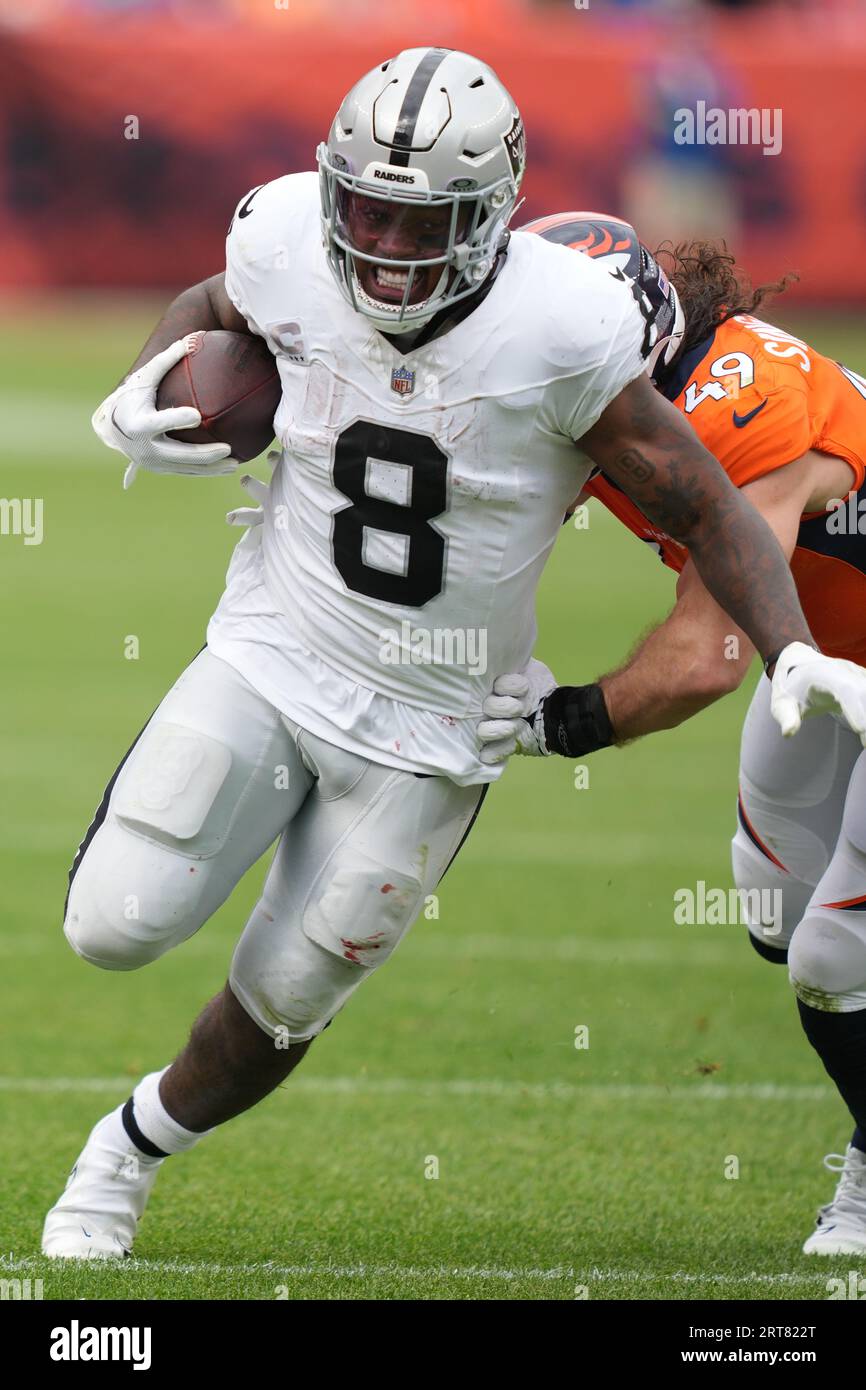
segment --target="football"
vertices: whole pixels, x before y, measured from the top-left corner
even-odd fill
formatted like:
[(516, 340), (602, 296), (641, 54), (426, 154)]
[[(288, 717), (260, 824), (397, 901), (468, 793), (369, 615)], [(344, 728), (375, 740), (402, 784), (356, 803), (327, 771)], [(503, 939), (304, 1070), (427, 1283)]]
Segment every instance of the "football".
[(237, 461), (246, 462), (256, 457), (267, 448), (273, 437), (273, 419), (282, 392), (274, 356), (260, 337), (230, 331), (214, 330), (194, 334), (195, 343), (189, 354), (168, 371), (158, 387), (157, 404), (159, 410), (192, 405), (202, 414), (201, 426), (169, 432), (171, 438), (192, 443), (227, 443)]

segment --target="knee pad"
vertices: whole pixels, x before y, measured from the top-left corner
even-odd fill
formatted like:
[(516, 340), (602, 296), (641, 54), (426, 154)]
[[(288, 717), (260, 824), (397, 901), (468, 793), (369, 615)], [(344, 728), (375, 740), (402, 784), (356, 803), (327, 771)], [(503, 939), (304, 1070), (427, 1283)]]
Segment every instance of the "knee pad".
[(319, 876), (303, 909), (302, 926), (306, 936), (326, 950), (357, 966), (375, 968), (390, 955), (420, 910), (423, 888), (417, 879), (383, 865), (355, 847), (340, 849)]
[(112, 814), (131, 832), (164, 844), (167, 848), (199, 859), (215, 855), (226, 839), (235, 807), (234, 798), (218, 796), (231, 768), (232, 754), (225, 745), (197, 730), (162, 720), (149, 729), (121, 775), (112, 802)]
[(122, 823), (109, 819), (100, 829), (87, 850), (71, 884), (63, 932), (73, 949), (85, 960), (106, 969), (132, 970), (155, 959), (201, 926), (200, 904), (204, 889), (202, 865), (131, 833)]
[(236, 949), (228, 979), (233, 993), (255, 1023), (278, 1042), (294, 1043), (314, 1038), (326, 1027), (366, 976), (357, 966), (320, 947), (301, 932), (288, 931), (272, 953), (267, 951), (261, 938), (255, 933), (256, 917), (263, 910), (260, 904)]
[(383, 865), (356, 848), (340, 847), (319, 875), (299, 913), (289, 922), (279, 919), (276, 905), (263, 899), (257, 907), (235, 951), (230, 978), (231, 987), (240, 1003), (265, 1032), (297, 1042), (319, 1034), (363, 981), (390, 956), (419, 912), (424, 888), (418, 879)]
[(866, 1008), (866, 914), (848, 913), (811, 907), (794, 933), (789, 950), (789, 963), (791, 983), (799, 999), (812, 1008), (826, 1012), (849, 1012)]
[(759, 953), (766, 958), (784, 961), (786, 951), (814, 890), (812, 885), (805, 883), (775, 866), (751, 840), (741, 823), (732, 842), (732, 864), (734, 880), (740, 893), (751, 939)]

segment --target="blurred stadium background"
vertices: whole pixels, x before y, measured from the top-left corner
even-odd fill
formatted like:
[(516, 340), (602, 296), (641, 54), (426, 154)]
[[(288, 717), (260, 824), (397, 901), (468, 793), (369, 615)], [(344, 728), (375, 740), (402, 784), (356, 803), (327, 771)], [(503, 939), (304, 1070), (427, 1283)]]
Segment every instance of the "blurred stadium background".
[[(860, 0), (727, 4), (410, 0), (397, 5), (306, 0), (0, 0), (0, 491), (45, 501), (42, 545), (0, 535), (6, 620), (0, 737), (3, 1008), (0, 1265), (46, 1275), (46, 1297), (272, 1297), (276, 1281), (297, 1297), (572, 1297), (579, 1282), (595, 1297), (822, 1297), (825, 1275), (798, 1258), (816, 1204), (830, 1195), (819, 1158), (846, 1139), (846, 1120), (801, 1036), (785, 978), (754, 958), (738, 928), (673, 926), (672, 892), (699, 879), (727, 887), (738, 735), (747, 690), (677, 731), (592, 761), (590, 790), (575, 792), (570, 765), (511, 767), (442, 889), (440, 921), (420, 923), (393, 963), (362, 991), (287, 1088), (164, 1174), (139, 1246), (150, 1266), (63, 1272), (33, 1264), (42, 1217), (92, 1120), (178, 1047), (196, 1010), (221, 985), (234, 939), (256, 894), (259, 869), (194, 941), (143, 973), (107, 977), (78, 963), (59, 935), (66, 869), (114, 764), (201, 640), (234, 540), (222, 514), (241, 499), (236, 481), (142, 478), (123, 495), (120, 464), (96, 445), (88, 416), (126, 368), (168, 297), (222, 267), (224, 231), (236, 202), (254, 184), (309, 166), (345, 89), (372, 64), (402, 47), (428, 42), (473, 50), (494, 66), (522, 106), (529, 144), (523, 218), (573, 207), (630, 215), (646, 240), (723, 234), (757, 282), (794, 268), (802, 277), (771, 316), (861, 372), (866, 370), (866, 154), (861, 103), (866, 73), (866, 11)], [(564, 680), (589, 679), (621, 658), (641, 629), (667, 611), (673, 584), (652, 555), (596, 510), (585, 533), (565, 528), (540, 592), (540, 653)], [(783, 152), (768, 158), (756, 147), (677, 146), (672, 113), (695, 104), (782, 108)], [(440, 1155), (441, 1181), (423, 1181), (423, 1160)], [(740, 1155), (741, 1181), (724, 1181), (723, 1159)], [(590, 1025), (590, 1051), (574, 1050), (576, 1025)], [(139, 659), (124, 659), (127, 636), (139, 637)]]
[[(801, 300), (850, 306), (866, 295), (866, 155), (859, 112), (866, 55), (866, 14), (861, 0), (808, 0), (770, 4), (623, 3), (510, 0), (405, 0), (398, 6), (355, 0), (208, 0), (29, 0), (0, 0), (2, 34), (0, 277), (18, 287), (137, 288), (186, 284), (221, 264), (222, 233), (240, 193), (257, 183), (312, 163), (316, 144), (333, 116), (335, 97), (385, 54), (420, 41), (480, 51), (520, 100), (528, 135), (527, 217), (576, 205), (618, 212), (634, 220), (646, 242), (696, 232), (730, 236), (755, 277), (774, 277), (780, 266), (802, 272)], [(703, 99), (708, 106), (783, 109), (782, 156), (765, 156), (753, 147), (676, 145), (673, 112)], [(129, 138), (128, 116), (137, 119), (137, 138)]]

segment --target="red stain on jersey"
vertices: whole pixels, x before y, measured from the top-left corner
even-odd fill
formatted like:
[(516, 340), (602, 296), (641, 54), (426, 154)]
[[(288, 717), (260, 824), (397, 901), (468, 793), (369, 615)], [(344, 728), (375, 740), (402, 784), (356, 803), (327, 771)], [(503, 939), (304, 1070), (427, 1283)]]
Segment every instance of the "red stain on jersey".
[(386, 894), (394, 890), (394, 885), (390, 883), (385, 883), (380, 890), (381, 893)]

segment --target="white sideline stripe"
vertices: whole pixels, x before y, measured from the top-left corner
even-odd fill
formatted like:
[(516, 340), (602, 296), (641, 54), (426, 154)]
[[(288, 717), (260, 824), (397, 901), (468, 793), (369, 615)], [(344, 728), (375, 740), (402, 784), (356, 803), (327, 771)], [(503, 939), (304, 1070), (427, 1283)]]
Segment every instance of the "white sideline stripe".
[(679, 1271), (668, 1274), (661, 1274), (648, 1270), (623, 1270), (594, 1268), (588, 1271), (578, 1271), (575, 1277), (591, 1282), (654, 1282), (660, 1279), (675, 1282), (720, 1284), (725, 1285), (778, 1284), (821, 1283), (825, 1288), (828, 1276), (826, 1269), (822, 1266), (814, 1271), (791, 1271), (776, 1273), (754, 1273), (742, 1275), (716, 1274), (705, 1272), (693, 1272)]
[[(719, 1286), (819, 1284), (826, 1289), (827, 1273), (824, 1269), (807, 1272), (759, 1273), (736, 1275), (680, 1271), (664, 1274), (649, 1270), (579, 1269), (566, 1265), (544, 1268), (433, 1265), (429, 1266), (404, 1266), (397, 1263), (340, 1265), (312, 1264), (281, 1265), (271, 1261), (236, 1264), (136, 1259), (108, 1262), (111, 1273), (125, 1278), (148, 1272), (184, 1274), (270, 1274), (275, 1276), (367, 1279), (372, 1278), (395, 1277), (406, 1280), (479, 1279), (510, 1281), (523, 1280), (554, 1281), (567, 1279), (587, 1283), (648, 1283), (657, 1282), (709, 1284)], [(46, 1259), (33, 1256), (18, 1258), (0, 1255), (0, 1269), (10, 1272), (45, 1267)], [(98, 1269), (106, 1268), (106, 1262), (94, 1261)]]
[(416, 952), (434, 957), (465, 959), (477, 958), (542, 964), (549, 960), (580, 963), (603, 964), (709, 966), (736, 963), (741, 957), (752, 968), (752, 951), (745, 951), (747, 927), (741, 924), (729, 927), (680, 927), (678, 941), (646, 938), (582, 937), (578, 927), (573, 936), (526, 936), (520, 939), (489, 933), (435, 935), (435, 923), (427, 924), (419, 921), (407, 941)]
[[(660, 941), (650, 938), (582, 937), (578, 929), (573, 936), (531, 936), (521, 939), (489, 933), (462, 934), (437, 932), (437, 922), (418, 921), (407, 939), (402, 958), (414, 954), (444, 961), (482, 959), (510, 963), (536, 963), (556, 962), (594, 965), (701, 968), (742, 964), (751, 971), (756, 963), (746, 940), (746, 926), (682, 926), (676, 942), (667, 937)], [(65, 947), (59, 930), (18, 941), (0, 937), (0, 957), (34, 956)], [(179, 948), (188, 956), (230, 958), (234, 943), (206, 936), (206, 928)]]
[[(554, 1280), (573, 1277), (573, 1271), (567, 1267), (541, 1268), (466, 1266), (403, 1266), (396, 1263), (383, 1264), (325, 1265), (306, 1264), (282, 1265), (272, 1262), (236, 1264), (223, 1264), (216, 1262), (193, 1262), (141, 1260), (134, 1258), (111, 1262), (111, 1270), (125, 1275), (151, 1271), (184, 1274), (244, 1274), (267, 1273), (277, 1276), (350, 1278), (399, 1277), (405, 1279), (442, 1279), (447, 1278), (509, 1280)], [(33, 1256), (16, 1260), (13, 1256), (1, 1256), (0, 1269), (10, 1270), (31, 1268), (46, 1262)], [(101, 1267), (105, 1267), (105, 1262), (95, 1261)]]
[[(408, 1078), (298, 1077), (286, 1082), (285, 1090), (317, 1095), (410, 1095), (434, 1098), (438, 1096), (501, 1099), (518, 1099), (579, 1101), (582, 1097), (680, 1102), (749, 1100), (811, 1103), (824, 1100), (839, 1100), (831, 1087), (820, 1085), (779, 1085), (772, 1083), (721, 1084), (701, 1082), (690, 1085), (677, 1084), (669, 1086), (649, 1083), (536, 1083), (490, 1079), (446, 1079), (434, 1081)], [(0, 1075), (0, 1091), (27, 1093), (102, 1092), (130, 1091), (136, 1083), (135, 1077), (101, 1078), (23, 1078)]]

